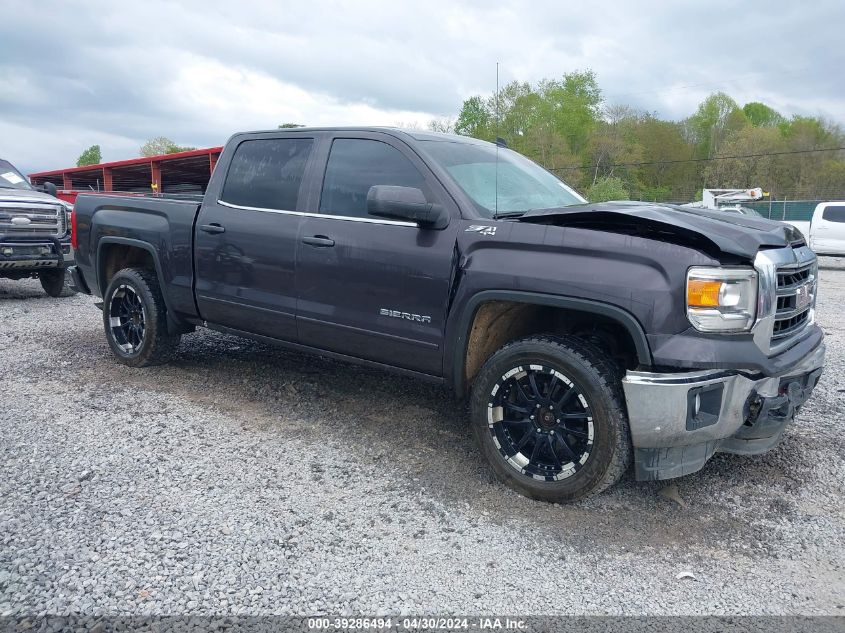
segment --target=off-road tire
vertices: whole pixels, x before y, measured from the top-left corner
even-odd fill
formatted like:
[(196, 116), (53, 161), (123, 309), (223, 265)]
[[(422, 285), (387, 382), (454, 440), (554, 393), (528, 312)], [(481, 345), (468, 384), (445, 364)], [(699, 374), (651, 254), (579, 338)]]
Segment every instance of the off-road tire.
[[(602, 350), (589, 342), (576, 337), (542, 335), (525, 338), (505, 345), (486, 361), (473, 384), (470, 403), (472, 428), (483, 454), (498, 477), (513, 489), (530, 498), (551, 502), (567, 503), (601, 492), (617, 482), (629, 467), (632, 456), (630, 433), (621, 386), (621, 370)], [(495, 436), (511, 422), (493, 422), (499, 413), (493, 413), (498, 391), (505, 388), (526, 395), (526, 391), (506, 379), (506, 374), (519, 367), (526, 371), (530, 365), (544, 368), (545, 374), (535, 373), (554, 380), (555, 372), (562, 374), (579, 390), (588, 406), (577, 403), (584, 411), (570, 416), (580, 415), (585, 426), (582, 435), (592, 434), (592, 439), (582, 438), (584, 463), (578, 464), (575, 459), (561, 466), (561, 471), (553, 476), (564, 478), (550, 482), (545, 470), (536, 478), (525, 470), (551, 468), (538, 462), (538, 466), (519, 452), (512, 452), (509, 460), (506, 454), (512, 448), (510, 430), (506, 436)], [(517, 429), (530, 428), (532, 433), (551, 433), (536, 422), (523, 422), (515, 422)], [(557, 453), (553, 439), (547, 438), (552, 445), (552, 454)], [(566, 474), (570, 466), (575, 474)], [(555, 420), (546, 420), (553, 425)]]
[[(181, 336), (168, 334), (166, 308), (156, 273), (150, 269), (127, 268), (117, 272), (112, 279), (104, 295), (103, 312), (103, 319), (106, 338), (113, 353), (120, 362), (131, 367), (142, 367), (162, 364), (168, 361), (179, 344)], [(112, 323), (112, 318), (116, 316), (115, 295), (119, 293), (123, 293), (119, 296), (133, 295), (133, 300), (137, 299), (143, 322), (143, 334), (139, 336), (140, 342), (130, 350), (126, 349), (129, 344), (125, 339), (119, 340), (122, 331)]]
[(73, 296), (76, 292), (70, 287), (70, 280), (64, 268), (58, 269), (43, 270), (38, 273), (39, 280), (44, 291), (50, 296), (56, 298)]

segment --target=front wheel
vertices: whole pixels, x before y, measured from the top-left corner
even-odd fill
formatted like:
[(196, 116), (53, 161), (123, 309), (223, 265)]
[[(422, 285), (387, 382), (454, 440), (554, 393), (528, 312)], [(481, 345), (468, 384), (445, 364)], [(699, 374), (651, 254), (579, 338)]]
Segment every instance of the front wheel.
[(56, 269), (44, 270), (38, 273), (39, 280), (43, 289), (49, 296), (57, 298), (62, 297), (68, 297), (77, 293), (70, 287), (69, 279), (64, 268), (58, 268)]
[(105, 332), (110, 348), (121, 363), (134, 367), (162, 364), (168, 361), (179, 343), (181, 336), (168, 334), (166, 308), (155, 271), (127, 268), (115, 273), (104, 295), (103, 316)]
[(617, 482), (628, 468), (631, 458), (630, 434), (622, 399), (619, 369), (598, 348), (576, 337), (537, 336), (516, 341), (501, 348), (483, 366), (473, 385), (471, 404), (472, 427), (484, 455), (500, 479), (519, 492), (531, 498), (552, 502), (570, 502), (601, 491)]

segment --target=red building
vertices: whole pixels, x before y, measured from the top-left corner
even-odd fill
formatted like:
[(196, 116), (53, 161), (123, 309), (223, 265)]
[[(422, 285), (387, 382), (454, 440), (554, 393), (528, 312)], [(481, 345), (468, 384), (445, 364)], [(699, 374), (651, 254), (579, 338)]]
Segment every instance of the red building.
[(75, 201), (77, 194), (84, 192), (167, 193), (203, 194), (222, 150), (222, 146), (149, 157), (144, 157), (80, 167), (76, 167), (28, 174), (33, 185), (38, 185), (50, 182), (57, 186), (59, 197), (71, 203)]

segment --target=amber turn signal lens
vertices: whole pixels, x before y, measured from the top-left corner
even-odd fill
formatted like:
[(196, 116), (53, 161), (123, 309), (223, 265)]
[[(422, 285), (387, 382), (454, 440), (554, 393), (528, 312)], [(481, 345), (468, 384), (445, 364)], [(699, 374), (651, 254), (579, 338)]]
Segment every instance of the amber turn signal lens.
[(723, 281), (708, 280), (688, 279), (687, 296), (688, 307), (718, 307), (720, 291), (723, 285)]

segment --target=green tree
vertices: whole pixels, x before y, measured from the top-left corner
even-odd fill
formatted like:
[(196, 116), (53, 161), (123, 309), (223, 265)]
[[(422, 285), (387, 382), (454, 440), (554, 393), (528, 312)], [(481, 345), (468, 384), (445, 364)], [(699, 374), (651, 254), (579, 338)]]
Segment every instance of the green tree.
[(782, 115), (770, 107), (760, 102), (749, 102), (743, 106), (742, 110), (750, 123), (756, 127), (777, 127), (786, 121)]
[(615, 176), (618, 169), (627, 174), (628, 169), (624, 164), (635, 163), (642, 160), (642, 149), (633, 133), (638, 123), (639, 113), (632, 108), (622, 105), (612, 105), (603, 108), (603, 120), (599, 121), (587, 142), (586, 155), (590, 162), (593, 184), (602, 176)]
[(185, 146), (180, 146), (170, 139), (166, 137), (160, 136), (148, 140), (140, 149), (140, 155), (146, 157), (183, 152), (196, 149), (195, 147)]
[(629, 193), (623, 180), (617, 177), (604, 177), (599, 179), (591, 186), (586, 191), (586, 197), (591, 202), (600, 202), (616, 200), (629, 200)]
[(102, 157), (100, 145), (92, 145), (81, 153), (76, 163), (78, 167), (98, 164), (102, 162)]
[(794, 149), (811, 149), (831, 146), (843, 138), (843, 132), (838, 127), (818, 118), (795, 115), (788, 121), (784, 121), (779, 127), (782, 134), (791, 144), (795, 145)]
[[(817, 118), (796, 116), (788, 119), (762, 102), (751, 102), (740, 108), (730, 96), (721, 92), (709, 95), (690, 116), (680, 121), (661, 120), (656, 114), (641, 113), (623, 104), (603, 107), (602, 94), (594, 74), (590, 70), (567, 73), (560, 78), (535, 83), (512, 81), (503, 86), (497, 95), (473, 96), (463, 103), (454, 128), (459, 133), (491, 141), (501, 135), (510, 147), (563, 176), (570, 185), (592, 192), (591, 199), (629, 197), (659, 201), (689, 201), (700, 197), (702, 187), (761, 187), (777, 196), (812, 198), (845, 197), (845, 151), (827, 151), (831, 148), (845, 147), (845, 134), (839, 126)], [(612, 184), (620, 190), (605, 194)]]
[(543, 117), (549, 117), (553, 123), (555, 131), (565, 139), (570, 150), (579, 155), (586, 147), (588, 139), (599, 122), (602, 97), (593, 70), (566, 73), (561, 80), (543, 80), (538, 87), (538, 91), (541, 96), (542, 109), (538, 114)]
[(784, 151), (786, 144), (777, 128), (750, 126), (738, 132), (724, 143), (716, 155), (716, 159), (705, 166), (704, 175), (706, 186), (711, 188), (760, 187), (767, 191), (775, 189), (779, 174), (779, 167), (774, 156), (763, 156), (751, 158), (733, 158), (737, 156), (748, 156), (754, 154), (768, 154)]
[(512, 148), (517, 149), (522, 148), (521, 139), (527, 135), (532, 125), (542, 113), (538, 111), (539, 96), (532, 89), (529, 83), (513, 81), (500, 88), (498, 95), (494, 93), (487, 99), (487, 110), (493, 115), (490, 123), (493, 127), (491, 133), (493, 137), (499, 136), (505, 139)]
[(493, 141), (498, 136), (505, 139), (510, 147), (552, 169), (565, 168), (573, 177), (573, 184), (590, 184), (594, 178), (581, 176), (588, 170), (574, 169), (582, 163), (591, 133), (600, 121), (601, 92), (592, 71), (575, 71), (555, 80), (544, 80), (535, 86), (525, 82), (513, 81), (501, 87), (499, 91), (485, 98), (476, 95), (464, 101), (455, 125), (457, 133)]
[(740, 109), (737, 103), (725, 93), (717, 92), (706, 98), (698, 107), (696, 113), (689, 117), (687, 121), (690, 140), (697, 150), (698, 157), (710, 157), (716, 152), (721, 141), (730, 115)]
[(285, 123), (278, 125), (279, 130), (280, 129), (286, 129), (301, 128), (305, 127), (305, 125), (296, 123)]
[(845, 135), (839, 126), (819, 118), (799, 116), (793, 116), (789, 121), (782, 124), (779, 129), (784, 139), (786, 150), (800, 153), (777, 157), (779, 181), (786, 185), (789, 197), (796, 198), (811, 199), (815, 197), (840, 197), (842, 192), (831, 191), (830, 183), (823, 180), (822, 174), (832, 173), (830, 165), (824, 165), (831, 160), (843, 160), (843, 152), (830, 152), (821, 150), (845, 146)]
[(473, 96), (463, 102), (462, 107), (455, 124), (455, 132), (462, 135), (478, 138), (488, 138), (490, 134), (493, 117), (481, 96)]
[(693, 191), (700, 188), (697, 163), (684, 162), (692, 157), (693, 149), (684, 137), (682, 125), (674, 122), (664, 121), (653, 115), (646, 115), (640, 118), (632, 132), (641, 151), (643, 164), (630, 168), (639, 184), (640, 196), (647, 200), (654, 200), (654, 194), (649, 195), (646, 191), (666, 188), (670, 190), (660, 199), (665, 200), (686, 200)]
[(667, 186), (650, 186), (641, 188), (639, 192), (639, 199), (652, 202), (661, 202), (669, 200), (672, 192), (671, 188)]

